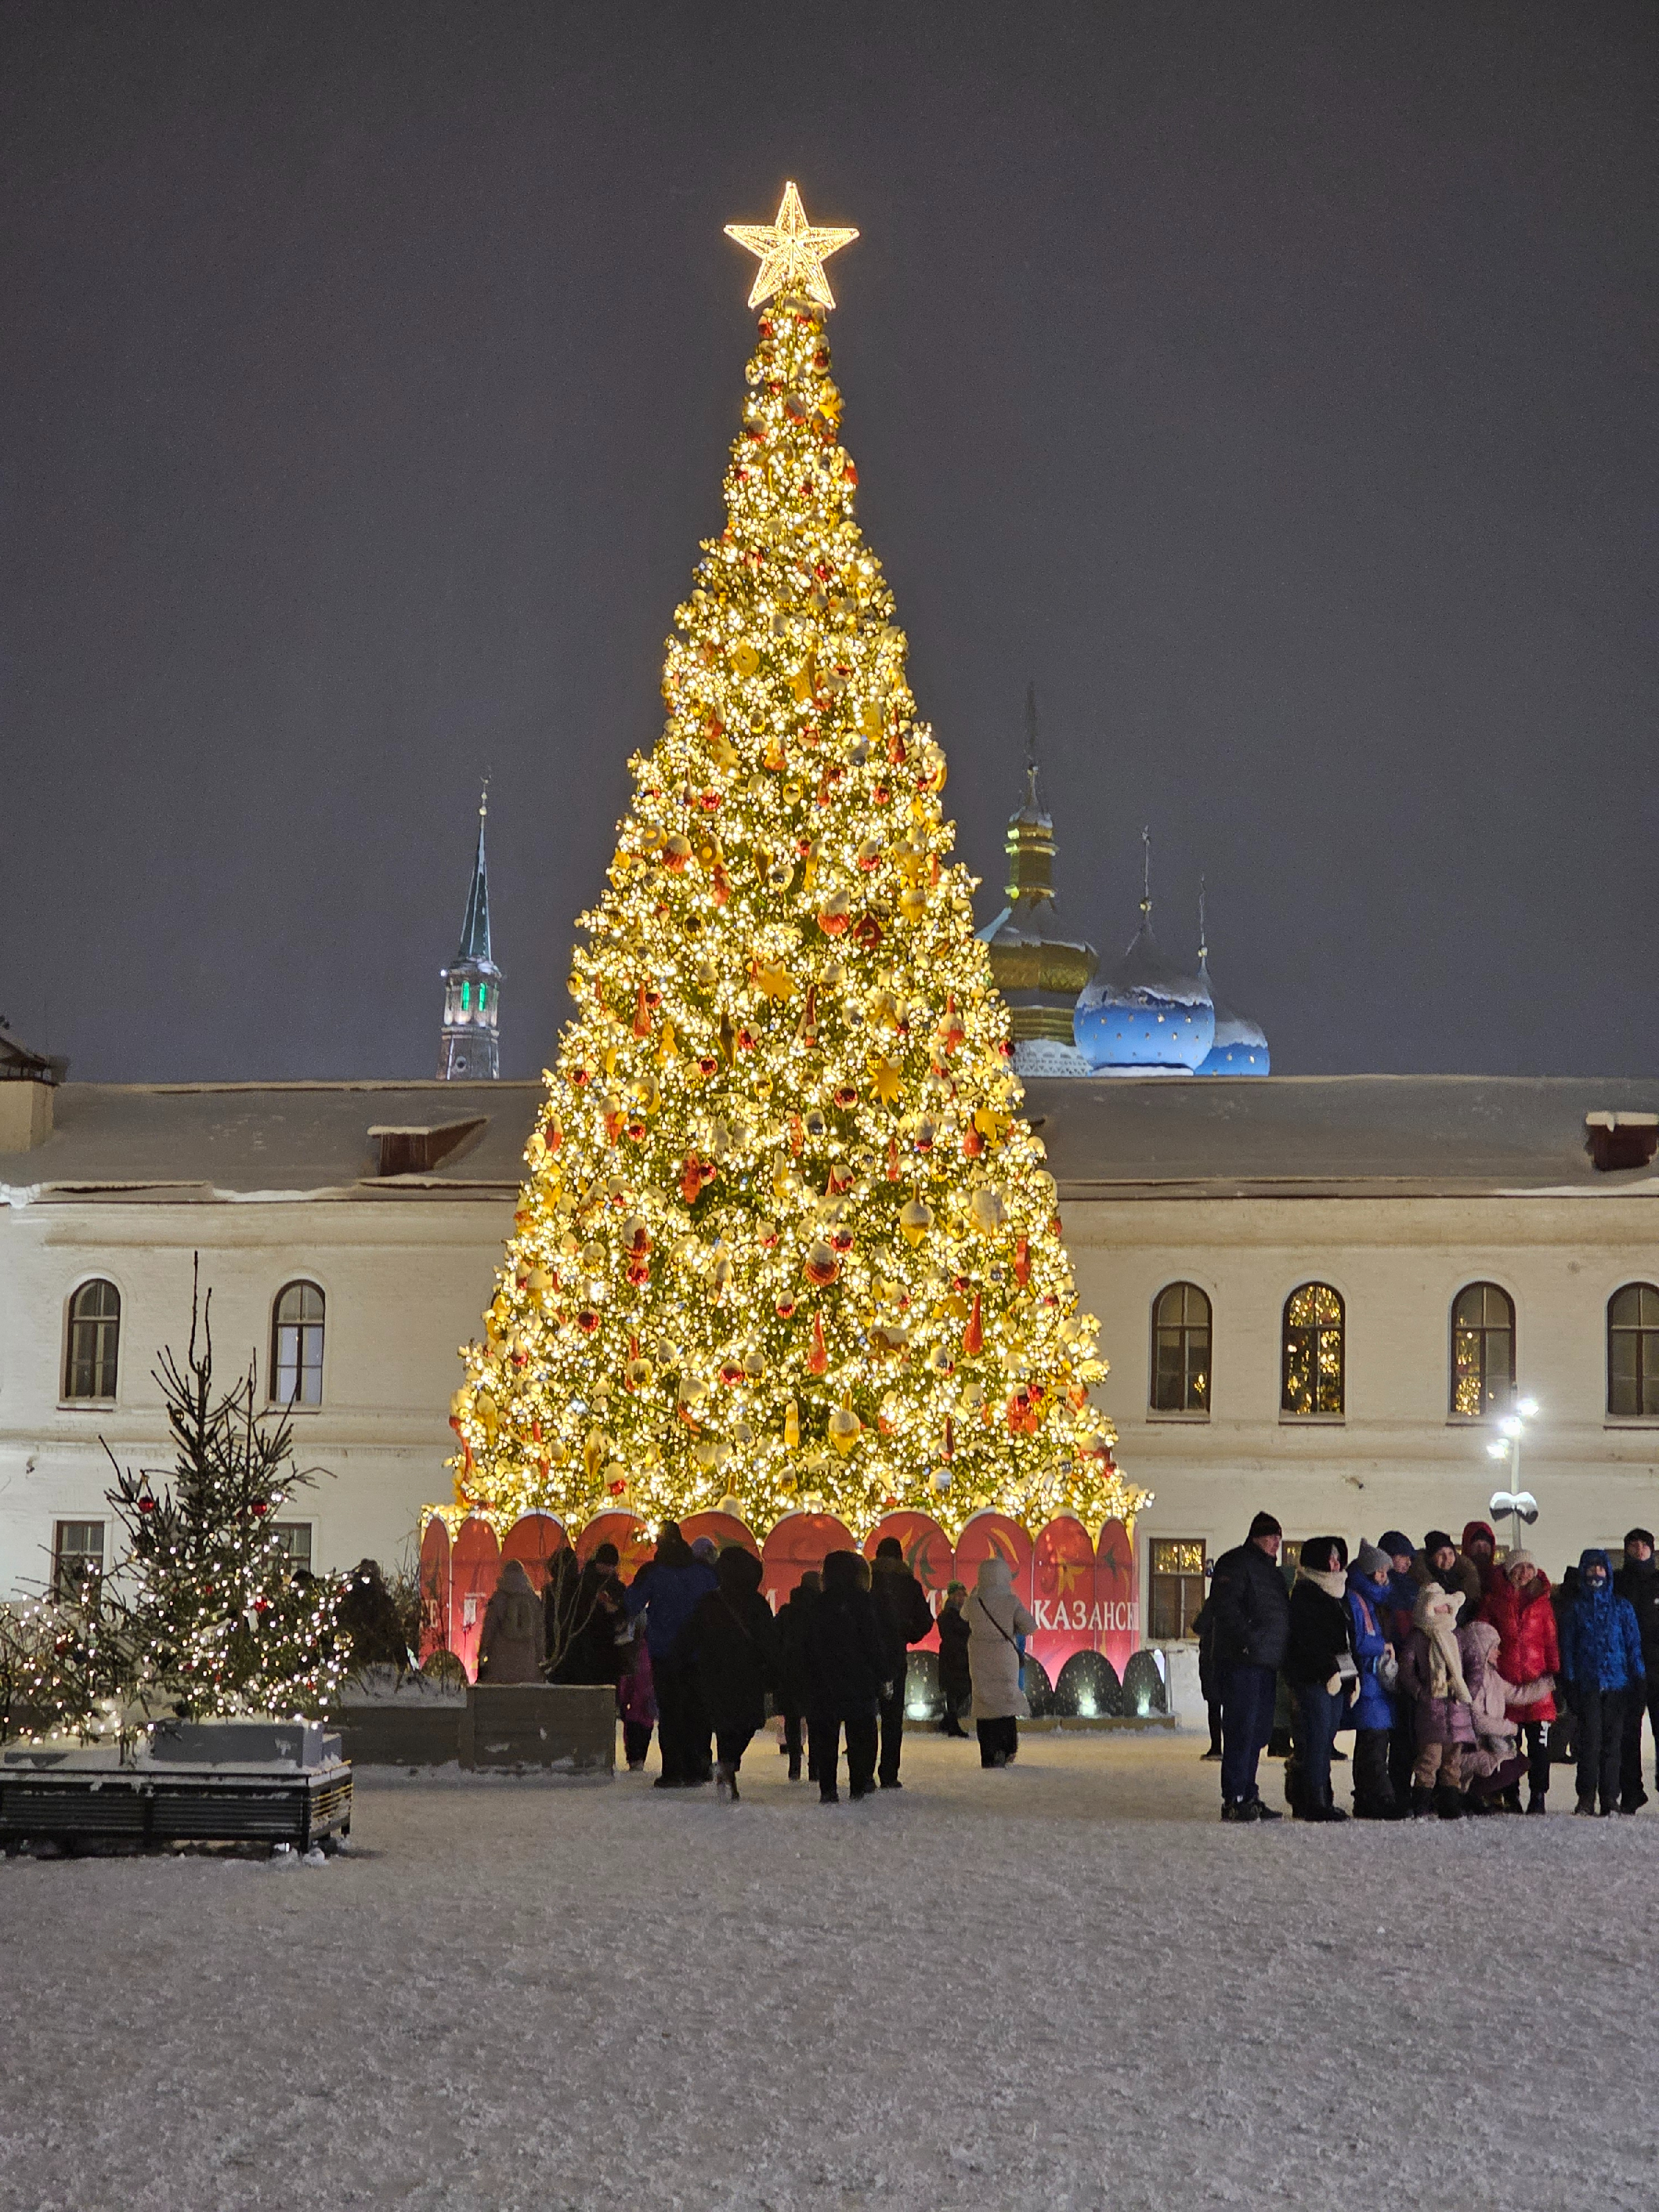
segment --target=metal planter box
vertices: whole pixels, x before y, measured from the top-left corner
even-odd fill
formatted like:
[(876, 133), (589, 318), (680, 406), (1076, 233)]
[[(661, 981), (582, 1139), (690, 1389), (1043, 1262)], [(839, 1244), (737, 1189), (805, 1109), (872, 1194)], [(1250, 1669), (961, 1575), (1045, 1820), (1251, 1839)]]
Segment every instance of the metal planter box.
[(0, 1757), (0, 1842), (123, 1840), (143, 1844), (181, 1842), (284, 1844), (303, 1851), (325, 1836), (349, 1833), (352, 1810), (352, 1769), (337, 1756), (314, 1765), (165, 1763), (150, 1759), (124, 1767), (114, 1752), (11, 1749)]
[(610, 1686), (475, 1686), (470, 1690), (460, 1732), (459, 1761), (463, 1768), (477, 1771), (550, 1770), (579, 1774), (610, 1774), (614, 1771), (617, 1711), (616, 1693)]

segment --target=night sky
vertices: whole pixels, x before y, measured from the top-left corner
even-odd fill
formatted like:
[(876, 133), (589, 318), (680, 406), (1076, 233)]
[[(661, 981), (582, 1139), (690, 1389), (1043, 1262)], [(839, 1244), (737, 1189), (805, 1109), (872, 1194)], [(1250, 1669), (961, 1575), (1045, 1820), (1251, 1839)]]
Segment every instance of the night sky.
[(754, 266), (720, 227), (769, 220), (790, 176), (813, 219), (863, 232), (834, 262), (831, 337), (865, 528), (896, 591), (915, 692), (952, 761), (948, 793), (988, 920), (1019, 773), (1025, 684), (1037, 683), (1064, 915), (1114, 957), (1133, 933), (1142, 822), (1151, 824), (1158, 933), (1190, 956), (1204, 871), (1217, 988), (1267, 1029), (1277, 1070), (1659, 1073), (1655, 884), (1659, 530), (1659, 9), (1640, 4), (1194, 5), (552, 6), (491, 0), (223, 7), (58, 0), (0, 8), (0, 1012), (92, 1079), (430, 1075), (487, 767), (496, 957), (504, 967), (504, 1073), (534, 1073), (553, 1050), (574, 913), (599, 891), (633, 750), (655, 738), (662, 642), (719, 501), (753, 322), (743, 305)]

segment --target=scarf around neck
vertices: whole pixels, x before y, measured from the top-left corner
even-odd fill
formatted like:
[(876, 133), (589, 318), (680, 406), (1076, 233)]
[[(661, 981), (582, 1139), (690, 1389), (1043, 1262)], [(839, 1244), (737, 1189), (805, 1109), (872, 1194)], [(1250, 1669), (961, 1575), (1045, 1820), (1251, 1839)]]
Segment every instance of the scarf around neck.
[(1310, 1583), (1340, 1602), (1344, 1598), (1347, 1585), (1346, 1574), (1342, 1571), (1319, 1571), (1298, 1565), (1296, 1579)]

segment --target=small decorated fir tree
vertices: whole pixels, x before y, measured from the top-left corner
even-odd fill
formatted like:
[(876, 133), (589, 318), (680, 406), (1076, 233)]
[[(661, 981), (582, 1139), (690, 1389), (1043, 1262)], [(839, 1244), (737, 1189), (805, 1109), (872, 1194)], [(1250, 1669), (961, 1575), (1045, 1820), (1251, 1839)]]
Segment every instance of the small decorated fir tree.
[(946, 759), (912, 698), (890, 592), (854, 519), (856, 469), (840, 437), (842, 398), (830, 375), (823, 258), (855, 234), (811, 230), (792, 184), (775, 224), (735, 233), (763, 262), (750, 304), (765, 305), (726, 484), (726, 526), (707, 544), (665, 653), (662, 738), (632, 763), (634, 799), (568, 981), (579, 1011), (563, 1036), (499, 1286), (454, 1403), (458, 1503), (506, 1519), (538, 1506), (574, 1522), (626, 1504), (651, 1521), (723, 1503), (763, 1529), (797, 1506), (832, 1509), (860, 1530), (893, 1505), (925, 1507), (953, 1528), (988, 1505), (1034, 1524), (1067, 1509), (1095, 1525), (1142, 1503), (1114, 1468), (1113, 1432), (1088, 1395), (1104, 1372), (1093, 1318), (1079, 1310), (1042, 1145), (1023, 1117), (1008, 1030), (940, 800)]
[(292, 1424), (281, 1414), (259, 1409), (254, 1366), (223, 1395), (215, 1395), (210, 1291), (200, 1300), (193, 1286), (190, 1346), (183, 1364), (164, 1349), (156, 1378), (164, 1395), (176, 1456), (174, 1470), (158, 1492), (147, 1471), (118, 1468), (108, 1500), (126, 1533), (127, 1553), (107, 1589), (105, 1605), (118, 1611), (129, 1695), (154, 1711), (169, 1705), (196, 1718), (243, 1713), (316, 1714), (339, 1689), (349, 1655), (338, 1620), (339, 1593), (328, 1580), (295, 1577), (274, 1527), (285, 1502), (311, 1479), (292, 1465)]

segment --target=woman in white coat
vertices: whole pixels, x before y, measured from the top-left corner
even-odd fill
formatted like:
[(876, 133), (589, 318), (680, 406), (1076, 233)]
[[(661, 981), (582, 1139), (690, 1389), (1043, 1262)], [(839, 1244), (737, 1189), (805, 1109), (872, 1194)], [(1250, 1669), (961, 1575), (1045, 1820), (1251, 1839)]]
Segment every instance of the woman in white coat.
[(1018, 1718), (1030, 1711), (1020, 1686), (1020, 1656), (1015, 1638), (1035, 1632), (1036, 1621), (1013, 1595), (1009, 1563), (995, 1554), (980, 1564), (975, 1590), (964, 1610), (969, 1628), (968, 1650), (972, 1686), (972, 1705), (983, 1768), (1003, 1768), (1012, 1763), (1018, 1752)]

